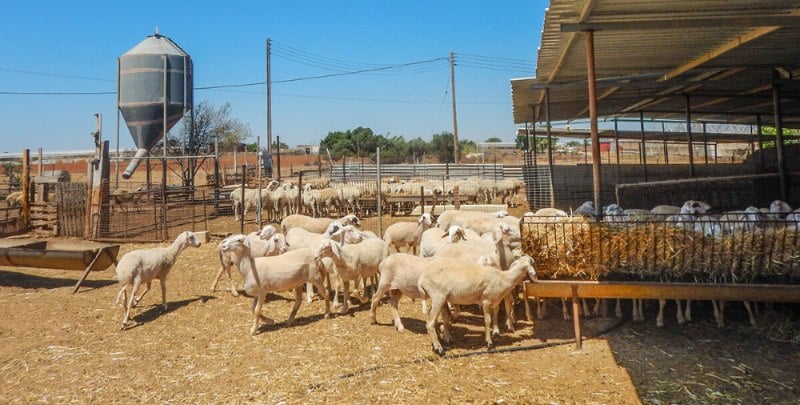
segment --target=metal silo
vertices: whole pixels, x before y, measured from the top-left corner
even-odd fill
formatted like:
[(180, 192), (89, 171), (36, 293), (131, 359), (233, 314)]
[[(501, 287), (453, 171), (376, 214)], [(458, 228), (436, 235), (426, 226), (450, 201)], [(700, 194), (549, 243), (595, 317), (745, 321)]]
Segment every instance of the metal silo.
[(137, 149), (135, 156), (123, 174), (124, 179), (130, 178), (144, 156), (187, 111), (192, 108), (193, 92), (193, 68), (190, 56), (174, 42), (156, 31), (120, 57), (118, 61), (118, 107), (130, 131)]

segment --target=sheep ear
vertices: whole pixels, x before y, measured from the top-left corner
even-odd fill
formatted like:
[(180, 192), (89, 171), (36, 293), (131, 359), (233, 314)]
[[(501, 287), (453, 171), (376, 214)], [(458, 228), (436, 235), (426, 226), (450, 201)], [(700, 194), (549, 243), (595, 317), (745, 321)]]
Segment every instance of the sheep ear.
[(495, 243), (497, 243), (501, 241), (503, 237), (503, 231), (501, 230), (496, 230), (493, 234), (493, 238)]
[(442, 236), (441, 237), (441, 238), (445, 238), (449, 236), (449, 232), (444, 232)]
[(333, 253), (336, 257), (340, 257), (340, 249), (338, 244), (331, 240), (330, 243), (331, 249)]

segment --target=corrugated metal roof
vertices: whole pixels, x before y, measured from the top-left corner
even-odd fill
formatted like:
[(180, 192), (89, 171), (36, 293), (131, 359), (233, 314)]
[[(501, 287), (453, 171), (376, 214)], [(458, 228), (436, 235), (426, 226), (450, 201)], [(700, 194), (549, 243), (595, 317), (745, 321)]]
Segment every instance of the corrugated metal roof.
[(800, 127), (800, 22), (800, 0), (757, 1), (747, 0), (675, 1), (632, 0), (552, 0), (546, 13), (534, 78), (511, 79), (514, 123), (539, 121), (544, 118), (545, 88), (549, 88), (551, 121), (571, 120), (588, 117), (586, 49), (585, 30), (594, 30), (595, 65), (597, 81), (598, 115), (602, 117), (638, 117), (641, 111), (648, 119), (685, 119), (687, 98), (695, 121), (754, 124), (760, 115), (764, 124), (773, 125), (772, 82), (780, 84), (785, 127)]

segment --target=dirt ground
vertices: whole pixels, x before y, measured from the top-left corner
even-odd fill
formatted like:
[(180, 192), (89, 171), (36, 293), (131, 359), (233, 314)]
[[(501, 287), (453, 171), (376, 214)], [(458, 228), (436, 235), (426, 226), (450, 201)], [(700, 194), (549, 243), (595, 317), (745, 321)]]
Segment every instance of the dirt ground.
[[(446, 347), (449, 356), (440, 359), (431, 350), (419, 304), (403, 298), (400, 307), (406, 331), (400, 334), (391, 325), (391, 314), (386, 297), (378, 310), (378, 326), (369, 323), (369, 304), (351, 307), (350, 314), (324, 318), (322, 301), (302, 305), (294, 326), (284, 324), (293, 303), (293, 293), (270, 294), (262, 312), (277, 324), (262, 327), (257, 335), (249, 336), (251, 297), (232, 297), (224, 279), (216, 293), (208, 289), (218, 268), (216, 241), (181, 253), (167, 280), (168, 312), (162, 313), (158, 281), (131, 316), (137, 324), (121, 332), (122, 309), (112, 304), (118, 291), (113, 268), (91, 273), (77, 294), (70, 293), (81, 272), (43, 269), (0, 267), (0, 403), (67, 402), (232, 403), (376, 403), (610, 403), (797, 403), (800, 399), (800, 326), (793, 306), (779, 306), (759, 317), (759, 328), (750, 328), (742, 305), (733, 302), (727, 311), (728, 325), (720, 331), (713, 322), (710, 303), (695, 303), (693, 323), (678, 326), (674, 319), (674, 304), (668, 307), (665, 329), (655, 328), (655, 304), (646, 308), (647, 322), (635, 324), (627, 320), (584, 318), (585, 340), (581, 351), (575, 349), (571, 322), (560, 320), (560, 303), (550, 302), (548, 319), (527, 323), (522, 305), (517, 306), (517, 332), (505, 331), (496, 341), (497, 351), (486, 353), (482, 319), (475, 307), (454, 328), (454, 342)], [(119, 256), (131, 250), (157, 244), (123, 244)]]

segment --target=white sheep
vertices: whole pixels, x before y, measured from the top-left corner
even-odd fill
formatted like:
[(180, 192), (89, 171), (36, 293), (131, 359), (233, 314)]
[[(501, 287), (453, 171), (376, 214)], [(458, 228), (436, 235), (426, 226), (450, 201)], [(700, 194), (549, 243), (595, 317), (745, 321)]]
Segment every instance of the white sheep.
[[(235, 188), (230, 192), (230, 196), (234, 210), (234, 216), (236, 221), (240, 221), (240, 212), (242, 217), (246, 216), (247, 212), (252, 208), (260, 208), (267, 205), (270, 200), (270, 193), (278, 187), (279, 183), (275, 180), (271, 180), (265, 189), (244, 189), (244, 195), (243, 195), (241, 186)], [(261, 207), (258, 203), (259, 194), (261, 194)]]
[(497, 319), (499, 304), (526, 275), (535, 281), (536, 277), (533, 260), (530, 256), (525, 255), (514, 261), (507, 272), (492, 267), (479, 265), (458, 259), (446, 258), (435, 258), (428, 263), (419, 278), (418, 287), (425, 296), (431, 299), (431, 308), (425, 325), (431, 340), (433, 351), (442, 357), (445, 352), (439, 340), (436, 325), (437, 318), (441, 313), (443, 321), (443, 339), (447, 344), (452, 340), (449, 330), (450, 317), (449, 311), (445, 310), (446, 303), (464, 305), (479, 304), (483, 309), (486, 342), (489, 350), (494, 348), (492, 334), (499, 334)]
[(457, 243), (462, 240), (468, 240), (464, 228), (460, 226), (454, 225), (448, 228), (447, 232), (443, 232), (441, 229), (433, 228), (424, 231), (420, 239), (419, 254), (420, 257), (432, 257), (442, 245), (447, 244)]
[(501, 217), (499, 213), (490, 213), (475, 211), (447, 210), (442, 212), (437, 219), (437, 226), (441, 229), (448, 229), (453, 225), (464, 226), (468, 220), (479, 219), (484, 219), (495, 220)]
[(261, 307), (268, 293), (290, 290), (295, 290), (295, 302), (286, 323), (287, 327), (292, 324), (302, 302), (302, 288), (305, 283), (310, 282), (318, 288), (323, 296), (325, 307), (324, 317), (330, 317), (330, 305), (328, 295), (323, 285), (323, 276), (313, 251), (307, 248), (290, 251), (278, 256), (264, 257), (253, 257), (250, 253), (250, 243), (245, 235), (239, 235), (234, 238), (227, 238), (223, 245), (223, 251), (232, 252), (237, 267), (244, 280), (244, 291), (255, 298), (251, 307), (254, 318), (249, 334), (254, 335), (258, 330), (260, 320), (269, 325), (275, 322), (261, 314)]
[[(282, 233), (286, 234), (291, 229), (297, 227), (305, 229), (307, 231), (317, 233), (323, 233), (327, 230), (329, 226), (334, 220), (330, 218), (314, 218), (309, 216), (297, 214), (293, 214), (285, 217), (281, 222), (281, 227)], [(356, 226), (360, 226), (360, 220), (355, 214), (350, 214), (336, 220), (344, 225), (352, 224)]]
[(22, 206), (23, 200), (23, 193), (20, 191), (15, 191), (6, 196), (5, 200), (9, 208), (19, 207)]
[[(281, 234), (277, 234), (274, 227), (270, 225), (266, 225), (262, 230), (246, 235), (251, 243), (251, 254), (256, 257), (277, 255), (283, 253), (288, 250), (290, 246), (287, 242), (285, 236)], [(231, 254), (223, 251), (222, 248), (225, 239), (218, 246), (218, 254), (221, 265), (220, 269), (216, 275), (211, 287), (211, 291), (214, 292), (223, 273), (227, 273), (230, 284), (230, 291), (233, 296), (238, 296), (239, 294), (232, 278), (230, 268), (234, 263), (234, 259)], [(238, 236), (237, 234), (230, 237)]]
[(421, 299), (425, 302), (422, 292), (418, 289), (418, 280), (423, 269), (432, 258), (422, 258), (408, 253), (396, 253), (385, 258), (379, 265), (380, 279), (376, 290), (371, 299), (371, 324), (377, 324), (376, 313), (380, 300), (388, 291), (390, 295), (390, 303), (392, 307), (394, 324), (398, 331), (403, 332), (404, 326), (399, 315), (398, 305), (400, 298), (404, 295), (412, 299)]
[(573, 215), (579, 215), (591, 217), (595, 216), (595, 209), (593, 201), (586, 201), (573, 211)]
[[(159, 279), (162, 293), (162, 305), (163, 311), (167, 312), (166, 291), (166, 279), (179, 254), (187, 247), (200, 247), (200, 242), (194, 233), (187, 231), (180, 234), (169, 247), (161, 247), (133, 250), (125, 254), (119, 261), (116, 267), (117, 279), (122, 286), (116, 298), (115, 303), (121, 305), (124, 310), (124, 316), (122, 322), (122, 330), (126, 327), (129, 317), (131, 308), (139, 303), (143, 297), (150, 289), (152, 280)], [(136, 292), (142, 283), (146, 284), (145, 290), (136, 298)], [(131, 286), (130, 297), (127, 296), (127, 287)], [(124, 304), (120, 302), (120, 298), (125, 300)]]
[(793, 212), (792, 207), (787, 203), (781, 200), (775, 200), (770, 203), (769, 209), (769, 213), (767, 217), (774, 220), (781, 220), (785, 218), (788, 214)]
[[(383, 240), (369, 238), (357, 244), (347, 244), (341, 245), (330, 239), (321, 239), (314, 255), (319, 259), (327, 257), (334, 261), (338, 279), (343, 283), (343, 303), (342, 314), (347, 314), (350, 295), (349, 286), (351, 281), (355, 281), (360, 278), (365, 279), (377, 274), (381, 261), (389, 255), (389, 247)], [(358, 297), (361, 302), (365, 302), (364, 297)]]
[(389, 226), (384, 233), (383, 240), (392, 248), (399, 252), (401, 247), (406, 247), (411, 254), (416, 254), (418, 249), (423, 232), (431, 227), (434, 222), (430, 213), (424, 213), (419, 218), (417, 222), (398, 222)]

